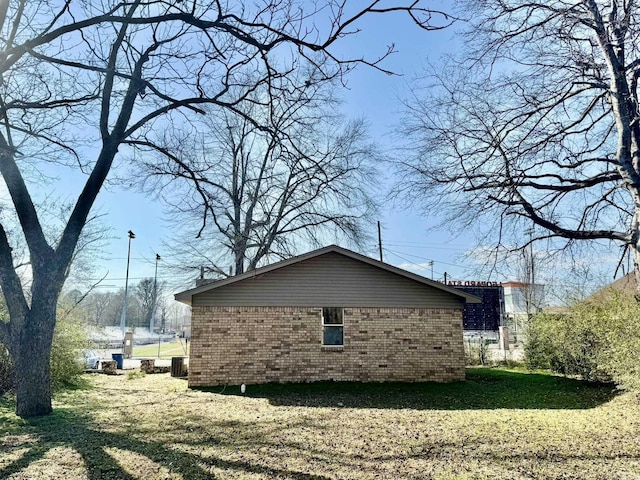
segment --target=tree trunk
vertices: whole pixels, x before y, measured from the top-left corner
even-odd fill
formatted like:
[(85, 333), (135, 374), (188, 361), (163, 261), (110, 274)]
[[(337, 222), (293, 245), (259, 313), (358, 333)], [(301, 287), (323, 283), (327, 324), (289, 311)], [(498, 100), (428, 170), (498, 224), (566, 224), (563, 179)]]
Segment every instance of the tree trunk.
[(22, 418), (47, 415), (52, 412), (51, 395), (51, 373), (50, 362), (53, 331), (55, 324), (55, 304), (52, 313), (48, 310), (31, 310), (25, 320), (25, 326), (21, 334), (20, 344), (11, 349), (14, 364), (16, 381), (16, 414)]
[(633, 246), (632, 253), (633, 251), (633, 262), (635, 281), (636, 281), (635, 296), (636, 301), (640, 303), (640, 245), (636, 242)]
[(234, 246), (234, 275), (238, 275), (244, 273), (244, 265), (245, 253), (246, 247), (244, 243), (240, 241), (237, 241)]
[(15, 329), (12, 333), (7, 344), (14, 362), (16, 386), (16, 414), (23, 418), (47, 415), (52, 412), (51, 393), (51, 367), (50, 362), (53, 337), (56, 321), (57, 299), (62, 284), (61, 280), (52, 275), (46, 277), (42, 278), (35, 277), (32, 290), (32, 303), (22, 319), (11, 319)]

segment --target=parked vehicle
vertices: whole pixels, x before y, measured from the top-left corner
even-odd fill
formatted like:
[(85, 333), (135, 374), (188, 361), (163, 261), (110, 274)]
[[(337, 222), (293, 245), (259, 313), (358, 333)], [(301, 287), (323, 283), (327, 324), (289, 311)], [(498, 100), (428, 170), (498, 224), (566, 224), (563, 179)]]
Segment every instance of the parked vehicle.
[(98, 369), (101, 358), (95, 350), (86, 349), (82, 351), (84, 363), (86, 369)]

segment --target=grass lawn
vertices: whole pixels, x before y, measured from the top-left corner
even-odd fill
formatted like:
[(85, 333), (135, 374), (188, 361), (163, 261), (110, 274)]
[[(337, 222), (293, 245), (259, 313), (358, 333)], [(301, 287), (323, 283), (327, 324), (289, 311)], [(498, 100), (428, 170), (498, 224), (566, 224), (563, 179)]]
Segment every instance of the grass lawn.
[(160, 354), (158, 357), (158, 344), (140, 345), (134, 345), (132, 357), (166, 358), (169, 358), (173, 356), (183, 356), (189, 354), (190, 344), (185, 344), (185, 340), (176, 339), (175, 341), (162, 343), (160, 345)]
[(206, 478), (381, 479), (425, 478), (444, 479), (640, 479), (640, 406), (635, 395), (554, 376), (492, 369), (469, 369), (467, 382), (455, 384), (331, 384), (249, 386), (243, 396), (235, 386), (206, 391), (187, 390), (185, 381), (165, 375), (87, 376), (90, 387), (56, 396), (54, 415), (26, 422), (14, 416), (12, 401), (0, 398), (0, 479), (202, 479)]

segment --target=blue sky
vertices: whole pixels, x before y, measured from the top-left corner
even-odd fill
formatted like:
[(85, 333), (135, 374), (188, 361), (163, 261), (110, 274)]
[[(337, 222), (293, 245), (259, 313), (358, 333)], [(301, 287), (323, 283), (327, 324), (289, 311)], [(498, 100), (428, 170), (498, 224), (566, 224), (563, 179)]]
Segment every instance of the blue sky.
[[(422, 73), (426, 64), (437, 64), (442, 55), (456, 53), (462, 45), (455, 33), (457, 27), (431, 32), (422, 30), (400, 15), (379, 15), (370, 17), (359, 25), (362, 31), (340, 43), (333, 53), (343, 58), (364, 56), (373, 59), (385, 52), (390, 44), (395, 44), (396, 53), (387, 58), (383, 66), (397, 74), (391, 76), (366, 66), (360, 66), (347, 77), (347, 86), (342, 93), (344, 100), (343, 111), (347, 117), (364, 117), (370, 125), (370, 135), (383, 150), (394, 150), (394, 134), (401, 119), (402, 105), (399, 99), (404, 97), (411, 88), (413, 79)], [(446, 271), (449, 279), (489, 281), (514, 280), (512, 276), (495, 272), (489, 277), (476, 273), (479, 268), (473, 256), (465, 257), (476, 244), (475, 231), (454, 232), (432, 229), (439, 222), (435, 215), (423, 215), (417, 206), (409, 206), (398, 203), (385, 202), (379, 217), (382, 227), (382, 239), (385, 261), (429, 277), (441, 280)], [(162, 242), (171, 237), (171, 227), (165, 222), (162, 204), (134, 191), (112, 186), (101, 191), (96, 204), (98, 212), (103, 214), (102, 223), (110, 229), (111, 240), (105, 247), (102, 258), (95, 262), (94, 279), (106, 277), (101, 285), (102, 289), (124, 288), (128, 237), (128, 229), (137, 235), (131, 244), (130, 286), (142, 279), (153, 276), (156, 252), (167, 260), (171, 255)], [(85, 178), (76, 172), (57, 170), (58, 184), (51, 186), (69, 196), (67, 200), (73, 200), (79, 191)], [(174, 284), (176, 279), (161, 260), (158, 271), (159, 280)], [(384, 165), (379, 169), (382, 175), (380, 192), (391, 184), (392, 172)], [(373, 240), (363, 252), (377, 259), (379, 249)], [(373, 239), (378, 235), (375, 220), (368, 228)], [(617, 258), (601, 259), (600, 263), (615, 264)], [(539, 251), (538, 255), (542, 258), (546, 252)]]
[[(390, 76), (365, 66), (360, 66), (349, 75), (344, 93), (344, 113), (351, 117), (364, 117), (369, 122), (371, 135), (383, 149), (390, 149), (393, 143), (392, 132), (400, 120), (401, 104), (398, 99), (410, 88), (412, 78), (421, 71), (421, 66), (426, 62), (436, 62), (443, 53), (454, 51), (459, 45), (453, 29), (429, 32), (420, 29), (402, 15), (379, 15), (370, 17), (360, 25), (362, 32), (344, 42), (334, 52), (346, 57), (364, 55), (371, 59), (385, 52), (389, 44), (395, 44), (396, 53), (385, 60), (384, 67), (398, 74)], [(170, 236), (161, 205), (151, 199), (135, 192), (112, 187), (100, 193), (97, 203), (100, 211), (106, 214), (102, 221), (111, 229), (113, 239), (105, 248), (104, 259), (96, 267), (96, 276), (101, 277), (108, 273), (102, 288), (116, 288), (124, 286), (128, 237), (127, 232), (131, 229), (136, 235), (131, 246), (130, 283), (154, 274), (155, 253), (166, 256), (171, 252), (163, 252), (162, 239)], [(450, 277), (469, 278), (473, 275), (462, 256), (473, 245), (469, 235), (461, 234), (453, 238), (451, 233), (427, 231), (436, 222), (400, 205), (386, 204), (380, 216), (385, 261), (431, 277), (431, 267), (422, 265), (433, 259), (434, 278), (442, 278), (445, 270)], [(159, 279), (173, 280), (161, 261), (159, 265)], [(374, 242), (364, 253), (377, 256), (377, 246)], [(386, 178), (384, 183), (389, 183), (391, 174), (384, 165), (380, 171)], [(377, 224), (370, 225), (371, 236), (377, 236)]]
[[(344, 100), (343, 111), (347, 117), (364, 117), (369, 123), (371, 136), (383, 150), (394, 151), (394, 134), (401, 119), (402, 103), (399, 99), (406, 98), (415, 77), (422, 75), (427, 64), (437, 65), (442, 55), (459, 53), (461, 41), (456, 35), (456, 29), (462, 28), (462, 24), (440, 31), (423, 31), (404, 16), (387, 14), (366, 16), (360, 23), (361, 32), (336, 44), (331, 52), (342, 58), (365, 57), (371, 61), (386, 52), (389, 45), (394, 44), (396, 52), (385, 60), (383, 67), (396, 73), (391, 76), (362, 64), (346, 78), (347, 85), (342, 94)], [(378, 220), (382, 223), (382, 240), (386, 262), (429, 277), (441, 280), (446, 272), (449, 279), (489, 281), (517, 280), (511, 272), (477, 273), (483, 266), (470, 251), (477, 245), (476, 231), (451, 231), (433, 229), (439, 220), (436, 215), (423, 215), (418, 207), (384, 201)], [(98, 196), (94, 213), (102, 214), (101, 223), (109, 229), (110, 240), (94, 263), (93, 280), (105, 277), (100, 286), (101, 290), (124, 288), (128, 237), (128, 230), (135, 231), (136, 237), (131, 244), (130, 287), (143, 278), (153, 276), (156, 252), (166, 260), (172, 256), (162, 242), (171, 237), (173, 227), (165, 222), (163, 208), (157, 201), (134, 191), (108, 185)], [(64, 200), (74, 202), (87, 177), (53, 162), (46, 169), (53, 178), (47, 185), (31, 178), (32, 191), (37, 199), (42, 200), (48, 189)], [(575, 262), (596, 271), (598, 284), (608, 282), (618, 260), (619, 247), (604, 243), (595, 262), (585, 254)], [(572, 265), (555, 263), (545, 266), (556, 285), (562, 280), (571, 287)], [(368, 227), (372, 240), (362, 253), (378, 258), (376, 220)], [(387, 165), (380, 165), (381, 178), (376, 188), (380, 194), (392, 184), (392, 174)], [(161, 261), (158, 268), (159, 280), (168, 282), (174, 292), (176, 279), (167, 267), (165, 261)], [(548, 255), (542, 241), (535, 244), (537, 257), (542, 262)], [(448, 0), (428, 0), (428, 6), (449, 5)], [(123, 171), (118, 169), (111, 176), (122, 175)], [(7, 195), (0, 184), (0, 196)], [(121, 157), (116, 162), (128, 161)], [(359, 2), (348, 2), (352, 6)]]

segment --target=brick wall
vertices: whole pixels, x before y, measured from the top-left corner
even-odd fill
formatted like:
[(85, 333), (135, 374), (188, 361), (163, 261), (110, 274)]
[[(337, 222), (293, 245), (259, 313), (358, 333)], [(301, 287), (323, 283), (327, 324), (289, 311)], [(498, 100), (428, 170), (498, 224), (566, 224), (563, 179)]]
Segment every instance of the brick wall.
[(204, 386), (250, 384), (273, 382), (300, 382), (325, 380), (348, 381), (448, 381), (464, 379), (464, 358), (462, 332), (462, 314), (460, 309), (390, 308), (345, 308), (343, 316), (344, 324), (344, 347), (322, 347), (321, 308), (295, 307), (194, 307), (192, 313), (192, 337), (189, 374), (189, 386)]

